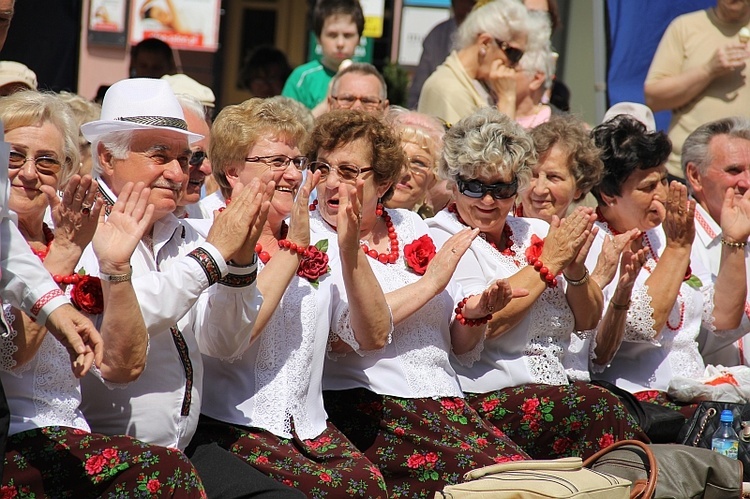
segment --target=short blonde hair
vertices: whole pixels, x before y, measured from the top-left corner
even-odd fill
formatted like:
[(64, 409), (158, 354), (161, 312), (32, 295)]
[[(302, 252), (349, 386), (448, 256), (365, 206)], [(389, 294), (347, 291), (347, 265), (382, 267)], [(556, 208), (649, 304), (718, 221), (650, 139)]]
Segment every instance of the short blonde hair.
[(61, 171), (58, 177), (59, 187), (64, 186), (71, 177), (79, 171), (80, 153), (78, 143), (78, 131), (74, 114), (70, 106), (55, 94), (33, 90), (24, 90), (0, 98), (0, 119), (3, 124), (5, 133), (21, 127), (34, 126), (50, 123), (57, 128), (63, 137), (62, 166)]
[(294, 108), (283, 101), (257, 98), (252, 98), (239, 104), (224, 107), (215, 120), (211, 128), (211, 140), (209, 151), (214, 178), (225, 197), (229, 197), (232, 188), (226, 177), (227, 170), (232, 163), (242, 162), (248, 152), (262, 136), (269, 133), (289, 139), (298, 144), (302, 143), (306, 136), (306, 130)]

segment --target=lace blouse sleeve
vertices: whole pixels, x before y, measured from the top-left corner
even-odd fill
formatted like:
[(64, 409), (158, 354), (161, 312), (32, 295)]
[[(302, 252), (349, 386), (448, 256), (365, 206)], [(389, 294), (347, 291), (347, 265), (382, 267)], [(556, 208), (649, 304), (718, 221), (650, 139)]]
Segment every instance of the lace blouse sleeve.
[(351, 323), (351, 315), (348, 305), (336, 311), (335, 310), (327, 345), (327, 357), (332, 360), (345, 355), (333, 351), (332, 344), (339, 340), (350, 346), (354, 352), (363, 357), (365, 356), (382, 354), (387, 346), (391, 344), (394, 327), (393, 316), (389, 306), (390, 328), (386, 344), (383, 348), (375, 350), (362, 350), (355, 336)]
[(651, 297), (648, 293), (648, 286), (645, 285), (633, 290), (631, 298), (631, 305), (627, 313), (624, 338), (623, 341), (643, 343), (650, 343), (656, 346), (661, 346), (659, 342), (655, 339), (657, 333), (654, 329), (653, 309), (651, 305)]
[(0, 371), (11, 373), (14, 371), (17, 364), (14, 358), (14, 354), (19, 350), (14, 341), (17, 336), (17, 332), (12, 325), (15, 319), (11, 306), (8, 304), (3, 304), (3, 315), (4, 323), (0, 327)]

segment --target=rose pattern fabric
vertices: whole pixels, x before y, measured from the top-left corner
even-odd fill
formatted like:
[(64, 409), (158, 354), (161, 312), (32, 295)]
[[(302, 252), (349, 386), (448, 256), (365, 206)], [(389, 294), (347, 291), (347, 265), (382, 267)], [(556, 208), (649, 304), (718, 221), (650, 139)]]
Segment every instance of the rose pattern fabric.
[(648, 438), (615, 395), (600, 387), (580, 382), (567, 385), (556, 386), (540, 384), (523, 385), (483, 394), (467, 394), (467, 400), (484, 419), (496, 426), (535, 459), (552, 459), (579, 455), (584, 459), (615, 441), (626, 439), (635, 439), (648, 442)]
[(15, 434), (8, 438), (5, 459), (4, 481), (0, 487), (0, 498), (28, 499), (46, 497), (64, 498), (99, 497), (156, 498), (163, 497), (188, 498), (207, 498), (202, 483), (187, 457), (179, 451), (146, 444), (126, 436), (105, 436), (65, 427), (45, 427)]
[(460, 482), (465, 473), (475, 468), (508, 461), (528, 459), (527, 455), (497, 428), (483, 421), (464, 399), (454, 397), (410, 399), (379, 395), (364, 389), (324, 392), (326, 409), (332, 422), (372, 461), (380, 468), (386, 481), (390, 498), (431, 498), (446, 485)]
[(238, 427), (213, 420), (203, 416), (193, 441), (215, 442), (265, 474), (289, 486), (302, 491), (312, 499), (339, 497), (374, 498), (387, 498), (386, 485), (380, 470), (369, 460), (340, 432), (330, 423), (325, 431), (315, 439), (303, 440), (296, 437), (290, 439), (278, 437), (263, 429)]
[(436, 253), (436, 248), (430, 236), (425, 234), (404, 247), (404, 257), (407, 265), (418, 275), (424, 275), (430, 262)]

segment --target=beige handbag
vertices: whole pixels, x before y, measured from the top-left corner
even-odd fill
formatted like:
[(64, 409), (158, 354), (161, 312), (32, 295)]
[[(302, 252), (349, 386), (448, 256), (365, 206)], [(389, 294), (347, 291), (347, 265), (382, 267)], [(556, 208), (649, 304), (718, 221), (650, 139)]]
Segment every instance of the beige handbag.
[(552, 460), (535, 460), (507, 462), (473, 470), (465, 474), (463, 483), (446, 486), (443, 490), (435, 494), (435, 499), (468, 499), (478, 498), (511, 499), (573, 498), (602, 499), (627, 499), (631, 497), (631, 482), (626, 479), (584, 468), (582, 460), (577, 456)]

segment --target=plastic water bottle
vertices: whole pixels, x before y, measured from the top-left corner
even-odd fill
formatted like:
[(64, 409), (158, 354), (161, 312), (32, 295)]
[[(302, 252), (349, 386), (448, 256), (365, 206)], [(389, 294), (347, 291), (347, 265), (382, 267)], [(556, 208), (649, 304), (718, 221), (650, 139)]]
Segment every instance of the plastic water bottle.
[(731, 410), (723, 410), (720, 417), (721, 426), (717, 429), (712, 438), (712, 450), (733, 459), (738, 459), (739, 440), (738, 436), (733, 427), (733, 422), (734, 418)]

